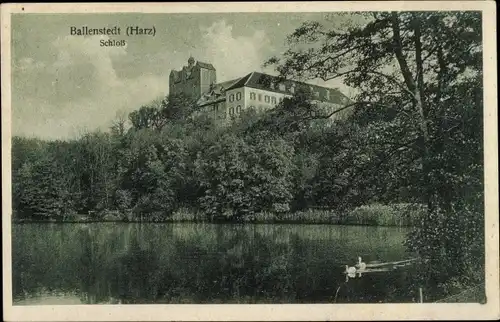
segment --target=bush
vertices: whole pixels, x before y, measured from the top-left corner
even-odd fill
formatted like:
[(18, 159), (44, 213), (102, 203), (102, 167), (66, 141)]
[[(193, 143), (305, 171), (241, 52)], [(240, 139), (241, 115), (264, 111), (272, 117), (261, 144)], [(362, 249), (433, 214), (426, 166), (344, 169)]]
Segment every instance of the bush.
[(101, 218), (102, 221), (123, 221), (126, 217), (127, 216), (123, 213), (119, 211), (104, 211)]
[(310, 210), (301, 211), (290, 213), (285, 214), (279, 217), (279, 221), (286, 222), (299, 222), (303, 223), (324, 224), (334, 224), (338, 222), (338, 218), (332, 211), (328, 210), (308, 209)]
[(269, 223), (297, 223), (320, 224), (337, 224), (339, 220), (337, 215), (333, 212), (329, 210), (325, 210), (309, 209), (309, 210), (293, 212), (283, 213), (265, 212), (261, 212), (254, 214), (248, 216), (244, 218), (244, 222)]
[(251, 214), (247, 216), (242, 220), (245, 222), (268, 223), (272, 223), (276, 222), (278, 216), (274, 213), (268, 212), (258, 212), (260, 213)]

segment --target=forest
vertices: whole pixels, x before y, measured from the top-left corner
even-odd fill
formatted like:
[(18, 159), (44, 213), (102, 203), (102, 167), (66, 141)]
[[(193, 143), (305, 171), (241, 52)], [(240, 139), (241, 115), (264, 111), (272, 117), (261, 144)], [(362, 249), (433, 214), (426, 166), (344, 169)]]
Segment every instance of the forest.
[(367, 23), (361, 26), (353, 25), (339, 30), (314, 21), (306, 22), (287, 38), (288, 49), (282, 56), (269, 58), (265, 65), (275, 67), (282, 78), (331, 80), (341, 77), (347, 85), (359, 91), (350, 104), (326, 116), (318, 111), (305, 90), (297, 91), (294, 97), (284, 100), (276, 108), (260, 114), (251, 110), (245, 111), (227, 127), (216, 126), (209, 117), (193, 116), (197, 108), (195, 103), (180, 95), (171, 95), (141, 107), (128, 115), (128, 119), (118, 119), (108, 131), (90, 132), (71, 140), (55, 141), (18, 137), (12, 137), (12, 187), (14, 220), (38, 219), (68, 220), (82, 214), (98, 220), (158, 221), (179, 220), (231, 221), (238, 222), (294, 220), (305, 222), (409, 225), (413, 228), (407, 239), (407, 248), (430, 260), (421, 271), (422, 279), (435, 286), (442, 282), (472, 284), (484, 279), (483, 93), (481, 14), (474, 12), (378, 12), (366, 14)]

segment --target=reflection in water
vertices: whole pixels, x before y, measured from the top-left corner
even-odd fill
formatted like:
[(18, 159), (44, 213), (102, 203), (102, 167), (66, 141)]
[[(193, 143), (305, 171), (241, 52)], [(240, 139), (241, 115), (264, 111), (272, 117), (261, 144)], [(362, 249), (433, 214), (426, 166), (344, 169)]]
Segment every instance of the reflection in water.
[(90, 224), (22, 224), (13, 226), (13, 296), (15, 305), (35, 303), (55, 304), (42, 299), (65, 299), (57, 304), (72, 304), (76, 301), (89, 304), (190, 303), (332, 303), (340, 285), (336, 302), (398, 302), (411, 301), (414, 291), (408, 288), (407, 273), (374, 274), (352, 279), (346, 285), (343, 273), (345, 263), (354, 264), (359, 255), (365, 260), (396, 260), (406, 257), (402, 243), (404, 236), (404, 230), (389, 228), (301, 225), (160, 224), (94, 223)]

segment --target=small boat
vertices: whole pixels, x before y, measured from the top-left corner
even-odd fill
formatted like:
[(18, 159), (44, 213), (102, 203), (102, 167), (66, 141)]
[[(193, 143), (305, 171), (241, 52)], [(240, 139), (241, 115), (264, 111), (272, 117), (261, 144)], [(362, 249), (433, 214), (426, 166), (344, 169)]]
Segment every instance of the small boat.
[(345, 274), (347, 274), (346, 281), (347, 281), (349, 277), (353, 278), (357, 273), (360, 278), (363, 273), (369, 273), (386, 272), (390, 271), (413, 264), (417, 260), (416, 258), (399, 261), (389, 262), (382, 262), (374, 263), (376, 262), (371, 262), (367, 264), (363, 262), (361, 257), (358, 257), (358, 263), (353, 267), (345, 266), (346, 268)]
[(374, 268), (392, 266), (406, 266), (411, 264), (418, 259), (409, 259), (407, 260), (398, 261), (390, 262), (372, 263), (366, 264), (366, 268)]

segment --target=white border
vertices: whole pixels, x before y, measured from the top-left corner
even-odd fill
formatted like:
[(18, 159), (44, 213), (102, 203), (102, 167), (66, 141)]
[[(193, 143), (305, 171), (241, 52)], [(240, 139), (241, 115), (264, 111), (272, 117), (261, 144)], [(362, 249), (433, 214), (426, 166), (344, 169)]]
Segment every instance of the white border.
[[(250, 321), (267, 320), (346, 320), (447, 319), (452, 320), (499, 319), (499, 288), (498, 185), (497, 93), (496, 34), (496, 9), (494, 1), (400, 1), (358, 2), (320, 2), (214, 3), (76, 4), (9, 4), (1, 6), (2, 35), (2, 54), (1, 58), (2, 84), (2, 185), (3, 241), (4, 321), (107, 321), (220, 320), (246, 320)], [(404, 11), (409, 10), (480, 10), (483, 15), (484, 97), (485, 198), (486, 266), (486, 282), (487, 304), (366, 304), (234, 305), (116, 305), (12, 306), (11, 282), (11, 188), (10, 184), (11, 176), (10, 140), (11, 130), (11, 91), (10, 74), (11, 70), (10, 13), (112, 13), (125, 12), (134, 13), (271, 12), (377, 11)]]

